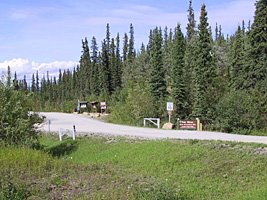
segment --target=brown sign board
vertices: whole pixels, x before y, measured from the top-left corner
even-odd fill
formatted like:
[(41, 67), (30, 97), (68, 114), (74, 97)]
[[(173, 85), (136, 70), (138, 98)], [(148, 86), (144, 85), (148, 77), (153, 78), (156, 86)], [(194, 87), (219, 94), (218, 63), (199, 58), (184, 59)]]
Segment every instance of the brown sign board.
[(195, 120), (181, 120), (179, 123), (180, 130), (181, 129), (195, 129), (196, 131), (197, 127), (197, 121)]

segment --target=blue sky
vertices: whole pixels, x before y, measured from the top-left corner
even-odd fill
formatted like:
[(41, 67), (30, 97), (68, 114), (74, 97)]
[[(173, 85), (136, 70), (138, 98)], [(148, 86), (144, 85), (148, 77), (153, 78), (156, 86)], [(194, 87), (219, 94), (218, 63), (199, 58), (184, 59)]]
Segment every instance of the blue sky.
[[(163, 1), (145, 0), (78, 0), (0, 0), (0, 73), (4, 74), (8, 65), (20, 75), (27, 74), (30, 79), (30, 74), (35, 73), (38, 69), (40, 74), (45, 74), (48, 69), (52, 75), (57, 73), (59, 68), (73, 68), (79, 60), (81, 53), (81, 40), (86, 36), (90, 42), (92, 36), (96, 36), (99, 47), (101, 42), (105, 36), (106, 24), (109, 23), (112, 36), (115, 37), (118, 31), (122, 38), (124, 33), (129, 31), (129, 26), (132, 22), (135, 32), (135, 48), (139, 49), (142, 42), (146, 44), (150, 29), (156, 26), (174, 28), (179, 21), (184, 31), (187, 23), (187, 18), (188, 0), (167, 0)], [(207, 7), (209, 22), (214, 31), (216, 22), (222, 25), (223, 32), (226, 34), (233, 34), (237, 26), (243, 21), (253, 20), (255, 0), (193, 0), (193, 5), (196, 20), (198, 21), (201, 4), (205, 3)]]

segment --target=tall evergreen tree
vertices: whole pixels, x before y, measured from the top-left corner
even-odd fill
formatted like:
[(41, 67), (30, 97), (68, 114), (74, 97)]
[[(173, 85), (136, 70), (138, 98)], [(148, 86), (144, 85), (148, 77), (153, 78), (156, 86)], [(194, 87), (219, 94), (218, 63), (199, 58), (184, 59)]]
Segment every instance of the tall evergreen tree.
[(230, 83), (232, 88), (237, 90), (243, 88), (244, 76), (244, 59), (245, 61), (244, 54), (244, 50), (245, 52), (244, 45), (244, 39), (242, 31), (240, 26), (238, 26), (237, 32), (236, 32), (233, 45), (232, 48), (231, 55), (232, 53), (232, 61), (230, 71)]
[(163, 49), (163, 62), (164, 70), (166, 70), (166, 78), (167, 88), (170, 88), (171, 80), (170, 81), (172, 66), (172, 57), (171, 53), (173, 40), (172, 37), (172, 30), (168, 30), (167, 26), (166, 28), (165, 26), (164, 32)]
[(80, 88), (82, 95), (83, 98), (90, 95), (91, 93), (92, 72), (91, 66), (90, 53), (90, 52), (87, 38), (85, 38), (84, 42), (82, 39), (82, 55), (80, 59), (80, 79), (81, 85), (80, 83), (81, 88)]
[(194, 15), (194, 11), (192, 5), (192, 0), (189, 0), (188, 16), (187, 32), (187, 36), (189, 40), (196, 34), (196, 29), (195, 31), (196, 25), (196, 23)]
[(152, 48), (153, 34), (153, 30), (151, 29), (150, 31), (149, 38), (147, 46), (147, 51), (149, 54)]
[(166, 97), (167, 93), (166, 83), (165, 76), (165, 71), (163, 65), (162, 45), (163, 40), (161, 31), (158, 27), (154, 29), (153, 34), (152, 46), (150, 54), (151, 58), (150, 61), (150, 65), (151, 71), (149, 83), (150, 87), (150, 90), (152, 95), (156, 101), (161, 100)]
[(249, 58), (247, 72), (248, 72), (246, 88), (254, 88), (258, 86), (258, 84), (262, 85), (262, 81), (266, 80), (267, 74), (267, 1), (265, 0), (259, 0), (256, 4), (256, 9), (253, 23), (249, 34), (250, 46), (248, 58)]
[(117, 84), (116, 78), (117, 72), (116, 59), (115, 44), (115, 40), (116, 39), (112, 38), (111, 43), (111, 50), (110, 61), (110, 65), (111, 81), (111, 92), (115, 91), (116, 87), (117, 89), (117, 85), (116, 82)]
[(197, 50), (197, 54), (198, 56), (196, 61), (195, 72), (195, 95), (193, 111), (193, 115), (197, 117), (201, 117), (203, 119), (209, 118), (212, 114), (212, 109), (214, 105), (212, 105), (212, 98), (213, 94), (211, 93), (213, 88), (213, 82), (216, 75), (213, 63), (212, 52), (211, 36), (209, 31), (209, 27), (207, 15), (206, 6), (203, 4), (201, 8), (200, 23), (198, 27), (199, 32), (199, 36)]
[(123, 61), (126, 62), (127, 58), (129, 45), (128, 42), (128, 36), (125, 32), (123, 42)]
[(39, 83), (40, 85), (39, 80), (39, 75), (37, 70), (36, 75), (36, 80), (35, 78), (36, 83), (36, 87), (34, 88), (36, 88), (36, 92), (39, 92), (40, 91), (40, 87)]
[(11, 71), (10, 66), (8, 66), (7, 75), (6, 87), (7, 86), (9, 89), (11, 86)]
[(105, 42), (106, 40), (106, 46), (108, 54), (109, 56), (111, 52), (111, 45), (110, 47), (111, 43), (111, 41), (110, 34), (111, 36), (109, 23), (107, 23), (106, 28), (106, 37)]
[(27, 91), (28, 88), (27, 84), (26, 75), (24, 75), (23, 82), (23, 90), (26, 91)]
[(185, 108), (187, 99), (186, 99), (185, 95), (185, 91), (184, 70), (184, 64), (185, 46), (185, 42), (184, 37), (179, 24), (178, 25), (176, 29), (176, 32), (172, 48), (172, 53), (171, 51), (172, 59), (172, 72), (171, 76), (172, 80), (172, 95), (176, 109), (176, 113), (180, 118), (184, 118), (186, 113), (185, 112)]
[(111, 94), (112, 89), (111, 76), (110, 64), (109, 59), (108, 50), (106, 42), (106, 40), (104, 40), (102, 44), (102, 49), (101, 62), (100, 83), (103, 95), (104, 94)]
[(116, 89), (121, 87), (122, 81), (122, 66), (121, 62), (120, 49), (120, 37), (118, 32), (116, 39), (116, 54), (115, 52), (116, 60), (116, 71), (114, 79), (115, 79), (116, 85)]
[(36, 92), (36, 86), (35, 79), (35, 75), (33, 72), (32, 77), (32, 81), (31, 88), (31, 92)]
[(130, 24), (130, 30), (129, 35), (130, 33), (129, 43), (128, 56), (128, 60), (130, 63), (134, 63), (133, 62), (135, 58), (134, 42), (134, 28), (132, 24)]
[(195, 89), (195, 73), (194, 73), (196, 65), (196, 58), (198, 57), (197, 48), (197, 36), (196, 23), (194, 15), (194, 11), (192, 6), (192, 2), (191, 0), (189, 1), (188, 16), (187, 31), (186, 46), (184, 62), (185, 70), (186, 71), (185, 76), (185, 86), (186, 84), (185, 91), (187, 99), (187, 104), (186, 115), (187, 115), (191, 114), (193, 105)]
[(93, 37), (91, 43), (91, 51), (92, 69), (92, 93), (95, 95), (99, 95), (100, 90), (99, 87), (99, 66), (98, 49), (97, 42), (95, 37)]
[(15, 71), (13, 82), (13, 89), (15, 90), (19, 90), (19, 82), (18, 81), (16, 72)]

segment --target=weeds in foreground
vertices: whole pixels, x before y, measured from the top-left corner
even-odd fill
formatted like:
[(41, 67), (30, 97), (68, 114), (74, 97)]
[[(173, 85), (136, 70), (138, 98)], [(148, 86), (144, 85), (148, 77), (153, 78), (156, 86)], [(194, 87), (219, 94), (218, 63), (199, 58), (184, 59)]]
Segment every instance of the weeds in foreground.
[(228, 143), (197, 141), (146, 141), (121, 138), (102, 138), (98, 137), (78, 138), (75, 142), (67, 139), (60, 143), (53, 137), (45, 137), (40, 140), (43, 146), (42, 150), (34, 150), (25, 148), (1, 147), (0, 152), (0, 199), (144, 199), (244, 199), (248, 197), (252, 199), (264, 199), (267, 195), (267, 173), (266, 169), (267, 157), (257, 153), (256, 149), (264, 150), (265, 146)]

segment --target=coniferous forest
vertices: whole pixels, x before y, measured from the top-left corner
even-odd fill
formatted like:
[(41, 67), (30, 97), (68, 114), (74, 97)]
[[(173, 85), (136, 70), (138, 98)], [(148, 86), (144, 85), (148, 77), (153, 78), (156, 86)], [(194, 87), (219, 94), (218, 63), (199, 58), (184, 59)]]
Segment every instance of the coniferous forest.
[[(214, 31), (210, 28), (207, 8), (203, 4), (198, 25), (196, 21), (192, 1), (190, 0), (188, 11), (188, 23), (184, 34), (179, 23), (174, 29), (159, 27), (150, 30), (148, 43), (135, 48), (134, 27), (131, 23), (128, 31), (122, 35), (118, 33), (115, 38), (111, 38), (111, 29), (108, 23), (106, 27), (106, 38), (100, 42), (93, 36), (91, 40), (85, 37), (82, 41), (82, 51), (78, 66), (73, 69), (59, 71), (58, 77), (51, 77), (48, 71), (46, 77), (39, 77), (38, 72), (33, 74), (31, 84), (27, 83), (25, 76), (23, 81), (17, 79), (16, 72), (12, 83), (9, 77), (8, 86), (27, 94), (32, 101), (32, 109), (36, 111), (57, 111), (72, 112), (77, 105), (77, 101), (108, 101), (110, 115), (108, 120), (112, 122), (135, 125), (141, 125), (144, 117), (159, 117), (167, 122), (166, 102), (170, 101), (174, 102), (174, 111), (172, 117), (173, 123), (178, 119), (193, 119), (197, 117), (201, 119), (206, 130), (214, 130), (234, 133), (249, 134), (259, 131), (267, 133), (267, 0), (260, 0), (256, 2), (254, 19), (252, 23), (243, 21), (236, 28), (235, 35), (224, 35), (222, 26), (217, 23)], [(10, 78), (10, 68), (8, 73)]]

